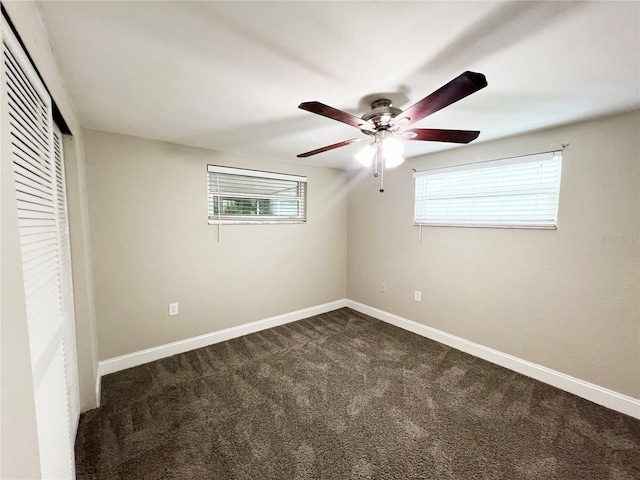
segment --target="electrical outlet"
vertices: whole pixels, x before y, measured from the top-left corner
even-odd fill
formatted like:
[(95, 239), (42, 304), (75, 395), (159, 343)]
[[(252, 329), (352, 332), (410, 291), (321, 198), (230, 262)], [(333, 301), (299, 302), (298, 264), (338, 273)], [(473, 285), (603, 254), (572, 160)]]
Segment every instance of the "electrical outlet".
[(421, 302), (421, 291), (415, 290), (414, 293), (414, 300), (417, 302)]
[(386, 283), (381, 283), (380, 286), (380, 292), (383, 293), (387, 293), (387, 287)]
[(170, 303), (169, 306), (169, 316), (173, 316), (178, 315), (179, 311), (179, 304), (177, 303)]

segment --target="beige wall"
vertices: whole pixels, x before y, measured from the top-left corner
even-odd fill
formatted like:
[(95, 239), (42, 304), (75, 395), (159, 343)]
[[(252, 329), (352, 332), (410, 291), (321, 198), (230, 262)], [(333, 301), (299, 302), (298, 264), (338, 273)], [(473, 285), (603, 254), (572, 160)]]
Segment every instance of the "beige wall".
[[(346, 248), (347, 208), (345, 175), (342, 171), (233, 155), (126, 136), (88, 130), (85, 135), (88, 164), (88, 183), (95, 284), (97, 323), (100, 359), (105, 359), (344, 298), (346, 290)], [(207, 163), (304, 175), (308, 176), (308, 223), (289, 225), (231, 225), (222, 227), (222, 241), (217, 243), (217, 226), (207, 225)], [(180, 315), (168, 317), (169, 302), (179, 302)]]
[[(375, 180), (354, 174), (349, 201), (348, 298), (378, 308), (636, 398), (640, 398), (640, 140), (640, 113), (636, 112), (425, 156), (407, 162), (386, 176), (386, 192), (379, 194)], [(505, 157), (560, 148), (562, 143), (571, 143), (564, 153), (558, 231), (478, 228), (424, 227), (422, 243), (418, 243), (418, 227), (412, 226), (413, 204), (412, 167), (418, 170)], [(422, 303), (413, 301), (413, 290), (422, 290)], [(386, 282), (389, 293), (380, 294), (379, 283)], [(604, 243), (605, 237), (622, 243)]]
[(73, 136), (64, 135), (65, 178), (66, 182), (69, 220), (69, 228), (74, 291), (74, 307), (76, 323), (76, 337), (81, 410), (85, 411), (97, 407), (96, 381), (98, 374), (98, 351), (96, 331), (90, 235), (89, 234), (89, 217), (86, 186), (86, 168), (82, 130), (78, 125)]

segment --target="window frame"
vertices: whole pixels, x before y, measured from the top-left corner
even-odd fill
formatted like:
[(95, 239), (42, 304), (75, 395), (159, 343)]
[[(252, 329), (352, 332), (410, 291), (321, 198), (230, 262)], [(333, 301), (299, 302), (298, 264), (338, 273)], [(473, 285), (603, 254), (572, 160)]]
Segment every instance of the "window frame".
[[(513, 157), (419, 171), (414, 171), (414, 208), (413, 221), (415, 226), (424, 226), (482, 228), (504, 228), (557, 230), (558, 220), (563, 154), (562, 149)], [(516, 190), (504, 183), (504, 173), (500, 180), (502, 190), (495, 190), (492, 195), (485, 190), (479, 193), (466, 191), (464, 197), (460, 196), (460, 189), (457, 195), (431, 195), (425, 192), (429, 178), (442, 181), (463, 180), (466, 174), (468, 180), (476, 174), (481, 177), (481, 172), (485, 172), (485, 182), (491, 179), (497, 182), (499, 168), (515, 167), (506, 175), (512, 175), (521, 167), (532, 166), (538, 164), (536, 176), (530, 175), (533, 182), (521, 190)], [(520, 197), (535, 195), (536, 202), (547, 203), (546, 215), (538, 215), (537, 204), (534, 215), (526, 219), (516, 220), (510, 217), (514, 212), (504, 214), (506, 218), (488, 220), (490, 215), (499, 215), (498, 207), (482, 209), (474, 204), (475, 199), (495, 200)], [(449, 207), (460, 208), (464, 205), (464, 200), (456, 206), (453, 201), (464, 198), (472, 204), (467, 206), (466, 218), (428, 219), (426, 210), (428, 200), (434, 202), (438, 200)], [(506, 207), (515, 208), (515, 202), (508, 204), (500, 204), (501, 211)], [(552, 177), (542, 171), (544, 163), (551, 171)], [(472, 182), (474, 188), (482, 183), (473, 178)], [(478, 219), (483, 213), (486, 218)], [(484, 184), (486, 190), (488, 184)]]
[[(207, 217), (209, 225), (274, 224), (299, 224), (307, 222), (307, 189), (308, 178), (304, 176), (241, 168), (207, 164), (207, 205), (208, 213)], [(285, 215), (235, 214), (235, 215), (216, 213), (214, 205), (217, 197), (219, 202), (223, 199), (235, 198), (246, 201), (256, 201), (265, 200), (270, 201), (296, 202), (298, 214), (294, 215)], [(274, 195), (246, 192), (228, 192), (212, 190), (212, 174), (225, 175), (229, 179), (236, 176), (237, 186), (241, 186), (244, 176), (249, 188), (251, 181), (247, 178), (252, 178), (266, 186), (271, 182), (296, 182), (297, 195)]]

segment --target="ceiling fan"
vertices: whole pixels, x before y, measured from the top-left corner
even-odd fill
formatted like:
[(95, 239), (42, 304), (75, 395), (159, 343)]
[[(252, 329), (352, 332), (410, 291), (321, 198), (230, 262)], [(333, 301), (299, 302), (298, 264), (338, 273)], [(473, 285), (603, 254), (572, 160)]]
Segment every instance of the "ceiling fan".
[[(401, 157), (405, 147), (397, 138), (418, 141), (431, 141), (467, 144), (478, 137), (480, 131), (460, 130), (405, 128), (424, 118), (487, 86), (486, 77), (480, 73), (466, 71), (443, 86), (404, 111), (392, 105), (389, 99), (379, 99), (371, 103), (371, 109), (360, 118), (316, 101), (301, 103), (298, 108), (333, 119), (360, 129), (367, 137), (346, 140), (297, 155), (299, 159), (363, 141), (372, 139), (371, 143), (355, 155), (357, 160), (369, 168), (374, 163), (374, 177), (384, 173), (384, 168), (391, 168), (400, 164), (405, 160)], [(383, 178), (381, 178), (381, 192), (383, 192)]]

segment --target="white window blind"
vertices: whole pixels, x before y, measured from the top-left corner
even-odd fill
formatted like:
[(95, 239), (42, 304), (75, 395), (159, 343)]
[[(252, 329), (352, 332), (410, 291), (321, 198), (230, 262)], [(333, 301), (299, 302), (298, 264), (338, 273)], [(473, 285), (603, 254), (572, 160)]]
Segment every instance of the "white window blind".
[(229, 223), (300, 223), (306, 221), (306, 195), (307, 177), (276, 173), (208, 165), (208, 220), (210, 224)]
[(414, 221), (417, 225), (524, 228), (556, 229), (557, 223), (558, 205), (561, 175), (562, 151), (557, 151), (452, 167), (415, 172), (415, 198)]
[(1, 30), (3, 42), (2, 81), (2, 110), (6, 110), (0, 130), (3, 144), (10, 145), (13, 164), (24, 290), (29, 338), (42, 478), (74, 478), (73, 437), (79, 414), (78, 402), (73, 403), (69, 397), (78, 395), (75, 343), (69, 340), (69, 329), (73, 329), (73, 318), (66, 315), (63, 292), (71, 292), (71, 271), (69, 265), (69, 246), (66, 221), (66, 206), (61, 145), (56, 151), (51, 99), (10, 28), (3, 18)]

